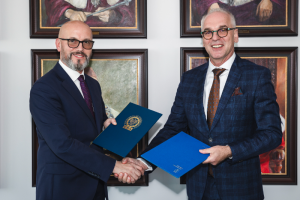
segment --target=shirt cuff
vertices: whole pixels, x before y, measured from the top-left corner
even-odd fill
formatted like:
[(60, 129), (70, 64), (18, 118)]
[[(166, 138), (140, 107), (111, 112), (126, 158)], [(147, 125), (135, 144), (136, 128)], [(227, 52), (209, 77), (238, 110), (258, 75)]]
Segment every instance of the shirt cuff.
[(148, 162), (141, 158), (138, 158), (136, 159), (140, 161), (148, 167), (149, 168), (144, 171), (153, 171), (153, 168), (152, 167)]
[[(227, 157), (232, 160), (233, 157), (231, 156), (232, 157)], [(231, 146), (227, 145), (225, 146), (229, 146), (229, 147)]]

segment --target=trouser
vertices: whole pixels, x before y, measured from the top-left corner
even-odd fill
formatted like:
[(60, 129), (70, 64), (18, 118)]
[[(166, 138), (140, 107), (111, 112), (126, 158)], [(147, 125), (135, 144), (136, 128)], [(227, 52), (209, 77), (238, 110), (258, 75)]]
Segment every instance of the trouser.
[(96, 193), (93, 199), (94, 200), (105, 200), (105, 195), (104, 186), (103, 184), (99, 179), (99, 183), (98, 184)]
[(213, 177), (210, 175), (208, 175), (205, 188), (202, 200), (221, 200), (221, 198), (219, 197), (215, 181), (214, 177)]

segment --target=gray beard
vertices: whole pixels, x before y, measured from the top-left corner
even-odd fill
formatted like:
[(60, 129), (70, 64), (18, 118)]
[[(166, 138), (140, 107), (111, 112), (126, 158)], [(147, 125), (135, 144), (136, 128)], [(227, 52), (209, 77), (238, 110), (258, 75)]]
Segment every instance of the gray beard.
[(70, 54), (69, 55), (67, 59), (63, 57), (62, 60), (68, 67), (75, 71), (82, 71), (88, 66), (90, 58), (87, 56), (86, 55), (86, 59), (84, 63), (82, 64), (81, 65), (79, 59), (77, 63), (73, 63), (72, 58), (71, 60), (72, 53)]
[(100, 1), (101, 0), (91, 0), (91, 3), (95, 6), (93, 7), (97, 7), (99, 5)]

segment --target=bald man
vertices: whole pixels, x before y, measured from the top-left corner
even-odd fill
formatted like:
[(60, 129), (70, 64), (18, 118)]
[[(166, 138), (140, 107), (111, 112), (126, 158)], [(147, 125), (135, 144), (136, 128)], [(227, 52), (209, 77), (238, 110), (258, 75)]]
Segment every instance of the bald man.
[(78, 21), (72, 21), (63, 25), (60, 30), (59, 35), (55, 42), (58, 52), (60, 52), (60, 59), (53, 69), (36, 81), (31, 90), (30, 95), (30, 110), (37, 127), (37, 131), (39, 146), (37, 160), (36, 200), (102, 200), (107, 199), (107, 188), (106, 183), (112, 173), (126, 173), (131, 177), (127, 183), (133, 183), (142, 175), (137, 166), (130, 164), (123, 164), (104, 154), (103, 149), (90, 143), (101, 133), (103, 128), (106, 128), (110, 124), (116, 124), (115, 119), (108, 119), (105, 113), (105, 108), (101, 93), (101, 89), (98, 82), (84, 73), (84, 68), (88, 65), (92, 52), (93, 41), (91, 29), (85, 23)]

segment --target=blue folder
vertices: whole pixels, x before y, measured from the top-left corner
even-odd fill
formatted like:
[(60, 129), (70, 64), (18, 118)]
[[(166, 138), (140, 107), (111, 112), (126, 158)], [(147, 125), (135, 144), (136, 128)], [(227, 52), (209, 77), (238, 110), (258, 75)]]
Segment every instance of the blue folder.
[(140, 156), (157, 166), (169, 173), (177, 178), (181, 177), (183, 175), (201, 163), (208, 158), (209, 154), (202, 154), (198, 151), (201, 149), (211, 148), (208, 145), (183, 132), (181, 132), (164, 142), (143, 154)]
[(92, 142), (95, 144), (123, 157), (125, 157), (133, 148), (143, 137), (148, 131), (157, 121), (162, 115), (162, 114), (132, 103), (129, 103), (117, 117), (116, 116), (117, 125), (110, 125)]

